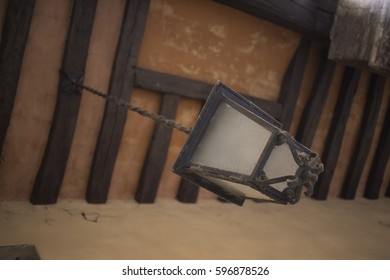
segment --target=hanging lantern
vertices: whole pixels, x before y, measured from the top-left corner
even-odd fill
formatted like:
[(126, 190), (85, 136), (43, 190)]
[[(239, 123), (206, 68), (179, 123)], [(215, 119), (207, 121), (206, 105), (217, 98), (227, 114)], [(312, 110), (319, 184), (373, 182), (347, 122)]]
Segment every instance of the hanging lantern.
[(319, 173), (323, 172), (323, 165), (317, 155), (291, 137), (286, 131), (281, 130), (281, 124), (271, 116), (243, 97), (219, 81), (212, 91), (201, 112), (199, 117), (173, 167), (174, 172), (184, 178), (216, 194), (227, 201), (240, 205), (247, 199), (285, 204), (289, 203), (294, 204), (299, 201), (303, 186), (307, 189), (305, 195), (311, 195)]

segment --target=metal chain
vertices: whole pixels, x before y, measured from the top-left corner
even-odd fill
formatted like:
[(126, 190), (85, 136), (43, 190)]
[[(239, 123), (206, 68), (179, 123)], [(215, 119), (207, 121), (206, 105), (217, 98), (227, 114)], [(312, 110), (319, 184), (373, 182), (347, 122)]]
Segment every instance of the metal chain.
[(148, 111), (116, 97), (108, 95), (89, 86), (83, 84), (81, 78), (77, 79), (75, 78), (71, 78), (67, 73), (60, 69), (60, 73), (75, 86), (102, 98), (106, 99), (108, 101), (112, 101), (116, 105), (137, 113), (143, 116), (151, 119), (155, 121), (156, 123), (161, 124), (169, 128), (174, 128), (178, 130), (187, 134), (191, 133), (191, 128), (186, 127), (172, 119), (168, 119), (168, 118), (162, 115), (155, 114)]

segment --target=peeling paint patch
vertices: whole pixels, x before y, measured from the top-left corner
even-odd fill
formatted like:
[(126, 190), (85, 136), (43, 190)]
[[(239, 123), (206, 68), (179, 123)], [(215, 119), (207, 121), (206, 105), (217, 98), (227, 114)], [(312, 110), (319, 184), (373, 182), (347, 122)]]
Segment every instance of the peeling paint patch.
[(220, 53), (222, 49), (220, 47), (216, 46), (209, 46), (208, 49), (214, 53), (218, 54), (219, 53)]
[(209, 31), (215, 35), (216, 36), (220, 38), (225, 38), (226, 36), (225, 26), (221, 25), (214, 25), (210, 27)]
[(199, 73), (200, 69), (200, 68), (193, 65), (190, 65), (180, 64), (179, 67), (183, 72), (189, 75), (197, 75)]

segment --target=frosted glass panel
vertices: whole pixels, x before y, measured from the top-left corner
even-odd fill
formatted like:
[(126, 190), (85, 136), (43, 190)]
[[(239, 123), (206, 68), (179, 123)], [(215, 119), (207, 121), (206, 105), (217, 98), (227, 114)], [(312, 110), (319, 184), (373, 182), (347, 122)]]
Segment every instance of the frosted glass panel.
[[(294, 176), (299, 166), (295, 161), (289, 147), (287, 143), (285, 143), (279, 146), (275, 146), (271, 153), (269, 158), (264, 168), (265, 173), (268, 178), (271, 179), (275, 178), (289, 175)], [(272, 187), (282, 192), (287, 186), (287, 182), (282, 182), (280, 183), (272, 184)]]
[(219, 106), (208, 127), (199, 145), (192, 158), (192, 163), (243, 174), (250, 175), (255, 167), (272, 133), (272, 132), (241, 113), (226, 103), (222, 102)]
[(201, 175), (201, 176), (210, 181), (218, 185), (223, 187), (228, 190), (237, 190), (245, 195), (245, 197), (249, 198), (260, 199), (268, 200), (272, 200), (271, 198), (261, 193), (246, 185), (241, 184), (212, 177), (203, 175)]

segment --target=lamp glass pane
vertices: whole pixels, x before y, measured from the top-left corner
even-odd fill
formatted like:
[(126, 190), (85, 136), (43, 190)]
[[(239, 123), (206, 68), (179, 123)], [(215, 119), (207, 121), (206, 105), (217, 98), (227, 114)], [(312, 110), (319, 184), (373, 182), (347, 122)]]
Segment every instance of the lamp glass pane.
[(250, 175), (255, 167), (268, 141), (272, 134), (272, 132), (258, 123), (243, 114), (225, 102), (221, 102), (212, 118), (208, 127), (205, 132), (201, 141), (191, 159), (192, 163), (246, 175)]
[(234, 190), (238, 191), (244, 195), (247, 198), (259, 199), (264, 200), (271, 200), (271, 198), (256, 190), (246, 185), (233, 182), (217, 178), (212, 177), (205, 175), (200, 175), (204, 178), (217, 185), (221, 186), (225, 189), (234, 193), (235, 193)]
[[(289, 146), (286, 142), (282, 144), (274, 147), (263, 169), (268, 179), (271, 179), (284, 176), (294, 176), (299, 166), (295, 161)], [(282, 183), (277, 183), (270, 185), (274, 188), (282, 192), (287, 186), (287, 182), (280, 182)]]

